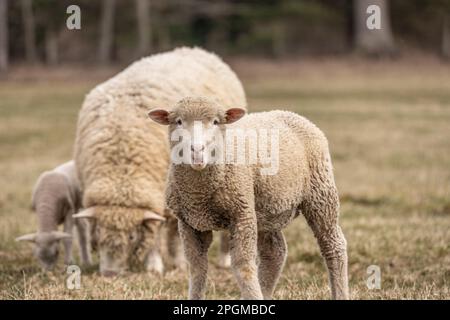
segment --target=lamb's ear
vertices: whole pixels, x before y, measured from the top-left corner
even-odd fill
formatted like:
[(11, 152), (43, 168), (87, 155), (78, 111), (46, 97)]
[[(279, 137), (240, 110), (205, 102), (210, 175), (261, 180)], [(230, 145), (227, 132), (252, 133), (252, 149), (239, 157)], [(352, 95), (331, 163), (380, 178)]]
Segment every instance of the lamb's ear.
[(56, 241), (59, 240), (60, 240), (72, 238), (72, 235), (68, 233), (60, 231), (53, 231), (51, 232), (52, 240)]
[(148, 116), (154, 121), (160, 124), (165, 125), (169, 125), (169, 113), (167, 110), (161, 109), (153, 109), (149, 111)]
[(37, 234), (35, 233), (30, 233), (32, 234), (27, 234), (19, 237), (14, 240), (16, 241), (24, 241), (35, 242), (36, 240)]
[(163, 221), (163, 222), (167, 220), (162, 216), (154, 212), (150, 211), (145, 211), (143, 221), (152, 220)]
[(94, 208), (91, 207), (83, 210), (76, 214), (72, 215), (72, 217), (77, 219), (82, 218), (86, 218), (95, 219), (95, 215)]
[(240, 119), (246, 114), (246, 110), (241, 108), (230, 108), (225, 112), (226, 116), (225, 124), (229, 124), (235, 122)]

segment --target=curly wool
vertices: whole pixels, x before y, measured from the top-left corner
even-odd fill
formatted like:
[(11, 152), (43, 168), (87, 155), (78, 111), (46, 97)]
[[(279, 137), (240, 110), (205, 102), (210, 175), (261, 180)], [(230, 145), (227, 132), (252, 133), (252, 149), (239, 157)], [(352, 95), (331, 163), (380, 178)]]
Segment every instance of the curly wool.
[(132, 229), (136, 226), (142, 223), (144, 216), (146, 210), (138, 208), (126, 208), (118, 206), (96, 206), (95, 211), (95, 218), (103, 216), (103, 218), (98, 220), (98, 224), (106, 228), (110, 229), (114, 229), (123, 231)]

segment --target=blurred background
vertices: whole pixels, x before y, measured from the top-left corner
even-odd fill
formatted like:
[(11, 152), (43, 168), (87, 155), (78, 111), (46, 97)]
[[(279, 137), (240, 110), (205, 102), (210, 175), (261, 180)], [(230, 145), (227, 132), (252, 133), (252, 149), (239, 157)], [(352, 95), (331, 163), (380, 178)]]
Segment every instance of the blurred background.
[[(409, 50), (418, 50), (450, 59), (450, 0), (219, 0), (215, 1), (201, 0), (73, 0), (0, 0), (0, 18), (1, 32), (0, 39), (1, 69), (6, 69), (8, 64), (23, 63), (40, 63), (52, 66), (69, 63), (91, 64), (96, 63), (108, 64), (118, 62), (128, 62), (145, 55), (166, 50), (181, 45), (195, 45), (205, 47), (224, 56), (254, 56), (281, 59), (310, 55), (346, 55), (354, 52), (379, 57), (386, 56), (395, 57), (408, 54)], [(366, 9), (372, 3), (381, 8), (382, 29), (377, 31), (368, 30), (365, 23), (368, 16)], [(66, 8), (73, 3), (81, 8), (81, 30), (69, 30), (66, 26)]]
[[(85, 96), (95, 86), (109, 78), (138, 58), (182, 46), (199, 46), (217, 53), (234, 69), (244, 86), (251, 111), (287, 109), (307, 117), (319, 126), (328, 137), (341, 203), (341, 225), (348, 242), (350, 288), (352, 299), (450, 299), (450, 0), (249, 0), (245, 1), (167, 0), (52, 0), (0, 0), (0, 299), (178, 299), (187, 297), (187, 274), (169, 270), (163, 278), (142, 274), (130, 274), (113, 281), (99, 276), (94, 268), (82, 272), (82, 289), (71, 291), (64, 286), (65, 271), (61, 260), (58, 271), (43, 274), (33, 257), (31, 246), (15, 242), (13, 238), (36, 230), (36, 218), (30, 208), (31, 189), (39, 174), (72, 158), (78, 112)], [(285, 232), (289, 249), (287, 263), (275, 295), (276, 299), (325, 299), (329, 298), (327, 274), (314, 238), (303, 218), (299, 217)], [(236, 299), (240, 294), (231, 273), (216, 266), (217, 242), (213, 245), (208, 292), (208, 298)], [(66, 7), (77, 4), (81, 11), (81, 29), (68, 30)], [(380, 9), (381, 30), (369, 30), (366, 26), (369, 5), (378, 5)], [(368, 268), (373, 265), (381, 269), (381, 286), (372, 290), (367, 286)]]

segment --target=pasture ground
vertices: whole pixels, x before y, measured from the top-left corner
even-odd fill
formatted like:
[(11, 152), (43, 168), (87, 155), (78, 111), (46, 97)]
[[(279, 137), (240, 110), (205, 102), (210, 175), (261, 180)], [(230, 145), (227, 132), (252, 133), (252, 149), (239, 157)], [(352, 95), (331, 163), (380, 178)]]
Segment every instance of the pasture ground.
[[(351, 299), (449, 299), (450, 271), (450, 65), (425, 57), (399, 60), (366, 62), (356, 59), (318, 59), (295, 62), (277, 62), (236, 60), (232, 62), (247, 91), (251, 110), (288, 109), (303, 115), (317, 124), (328, 135), (341, 201), (341, 224), (348, 241), (349, 268)], [(65, 284), (66, 276), (62, 261), (53, 273), (42, 273), (33, 257), (30, 245), (13, 241), (15, 237), (35, 230), (36, 220), (30, 209), (31, 188), (39, 173), (71, 158), (77, 115), (84, 96), (88, 90), (118, 70), (97, 71), (70, 69), (47, 71), (17, 68), (8, 79), (0, 82), (0, 299), (181, 299), (187, 297), (187, 274), (174, 270), (168, 271), (163, 278), (143, 273), (129, 274), (119, 278), (111, 279), (100, 277), (95, 267), (83, 271), (80, 290), (67, 290)], [(329, 295), (327, 274), (315, 241), (303, 218), (299, 217), (285, 232), (289, 249), (287, 263), (275, 294), (275, 299), (327, 299)], [(239, 297), (239, 291), (230, 271), (221, 269), (216, 265), (217, 241), (212, 249), (207, 298), (234, 299)], [(367, 267), (375, 264), (381, 268), (381, 289), (370, 290), (366, 287)]]

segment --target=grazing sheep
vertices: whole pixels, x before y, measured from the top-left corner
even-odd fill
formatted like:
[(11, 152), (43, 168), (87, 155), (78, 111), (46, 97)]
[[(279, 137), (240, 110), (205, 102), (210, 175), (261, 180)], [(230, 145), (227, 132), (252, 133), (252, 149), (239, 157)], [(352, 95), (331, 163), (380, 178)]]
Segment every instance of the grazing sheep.
[(197, 48), (181, 48), (169, 52), (155, 55), (139, 60), (117, 75), (92, 90), (85, 99), (79, 116), (75, 146), (75, 158), (83, 192), (83, 204), (85, 211), (78, 214), (77, 218), (96, 218), (96, 236), (100, 257), (100, 272), (106, 275), (114, 275), (133, 265), (144, 265), (147, 270), (162, 273), (163, 267), (159, 247), (160, 222), (168, 218), (168, 225), (172, 228), (168, 233), (169, 254), (175, 255), (174, 260), (176, 264), (183, 258), (183, 254), (177, 256), (176, 241), (177, 231), (172, 229), (177, 226), (174, 216), (166, 213), (164, 206), (164, 194), (166, 178), (169, 162), (169, 149), (166, 129), (148, 121), (146, 113), (150, 106), (159, 105), (168, 107), (186, 95), (193, 94), (205, 95), (225, 105), (232, 105), (246, 108), (246, 100), (242, 85), (232, 70), (217, 56)]
[[(189, 296), (192, 300), (204, 298), (207, 273), (207, 254), (211, 239), (212, 230), (230, 230), (232, 267), (241, 290), (242, 298), (251, 299), (271, 298), (285, 261), (287, 253), (286, 242), (281, 230), (300, 214), (304, 215), (316, 238), (329, 271), (332, 298), (348, 299), (347, 262), (346, 241), (338, 223), (339, 199), (333, 176), (331, 161), (326, 137), (316, 126), (306, 119), (292, 112), (276, 111), (251, 114), (243, 118), (245, 110), (237, 108), (227, 110), (210, 100), (203, 98), (184, 98), (172, 110), (154, 109), (149, 113), (150, 118), (161, 124), (169, 125), (170, 136), (178, 129), (182, 130), (184, 146), (190, 148), (191, 156), (187, 161), (177, 164), (172, 163), (169, 170), (166, 197), (167, 205), (179, 219), (179, 227), (190, 271)], [(259, 144), (251, 143), (251, 138), (240, 150), (238, 144), (226, 145), (226, 150), (212, 137), (233, 136), (232, 130), (247, 134), (255, 133)], [(217, 161), (248, 153), (257, 149), (258, 160), (254, 164)], [(271, 134), (270, 154), (277, 162), (263, 160), (263, 155), (266, 151), (261, 145), (264, 131)], [(223, 158), (211, 158), (213, 153), (225, 154)], [(180, 146), (178, 140), (170, 142), (172, 148)], [(277, 169), (266, 168), (269, 163)], [(242, 117), (240, 121), (228, 126)]]
[[(65, 249), (65, 258), (64, 260), (67, 265), (72, 263), (72, 231), (74, 222), (72, 216), (80, 209), (81, 199), (79, 185), (76, 175), (74, 162), (70, 161), (59, 166), (51, 171), (47, 171), (41, 174), (34, 188), (32, 196), (32, 209), (36, 212), (38, 220), (38, 232), (21, 236), (16, 239), (18, 241), (29, 241), (35, 243), (34, 252), (36, 257), (44, 268), (48, 270), (52, 269), (57, 261), (59, 250), (59, 243), (62, 239)], [(75, 224), (77, 228), (82, 262), (84, 264), (91, 264), (91, 260), (89, 247), (88, 232), (85, 224), (81, 221), (76, 221)], [(64, 232), (57, 230), (60, 224), (64, 224)]]

